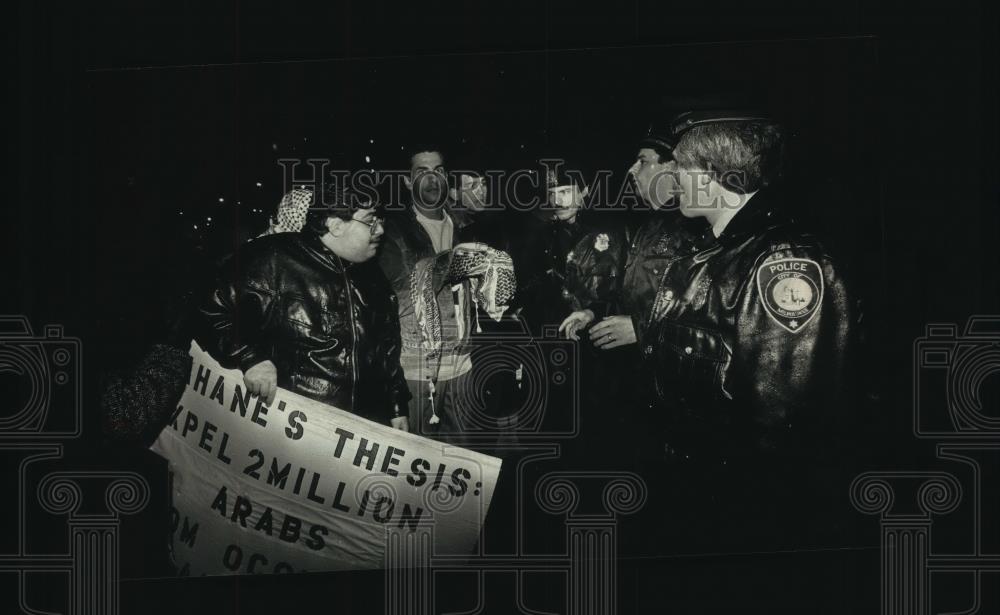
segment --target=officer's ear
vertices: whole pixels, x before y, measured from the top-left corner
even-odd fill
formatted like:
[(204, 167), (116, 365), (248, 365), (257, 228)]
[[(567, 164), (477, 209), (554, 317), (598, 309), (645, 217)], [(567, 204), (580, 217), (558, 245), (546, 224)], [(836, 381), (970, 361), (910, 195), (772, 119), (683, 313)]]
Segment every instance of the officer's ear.
[(708, 191), (711, 184), (716, 183), (717, 174), (711, 163), (707, 163), (704, 170), (697, 172), (695, 176), (697, 184), (696, 189), (706, 192)]
[(705, 183), (714, 182), (720, 186), (727, 187), (719, 181), (721, 175), (711, 162), (706, 164), (706, 176)]
[(580, 198), (586, 198), (589, 194), (589, 186), (585, 186), (580, 192)]

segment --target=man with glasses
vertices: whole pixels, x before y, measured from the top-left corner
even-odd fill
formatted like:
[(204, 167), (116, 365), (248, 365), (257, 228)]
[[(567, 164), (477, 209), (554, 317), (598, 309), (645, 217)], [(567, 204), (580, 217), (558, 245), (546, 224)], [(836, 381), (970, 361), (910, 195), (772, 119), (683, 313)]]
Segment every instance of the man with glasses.
[(315, 196), (302, 231), (267, 235), (241, 247), (208, 301), (203, 304), (197, 342), (225, 367), (243, 370), (247, 389), (272, 404), (278, 386), (402, 430), (408, 430), (407, 405), (410, 396), (399, 364), (400, 344), (396, 295), (374, 260), (385, 230), (375, 204), (363, 196), (327, 185)]

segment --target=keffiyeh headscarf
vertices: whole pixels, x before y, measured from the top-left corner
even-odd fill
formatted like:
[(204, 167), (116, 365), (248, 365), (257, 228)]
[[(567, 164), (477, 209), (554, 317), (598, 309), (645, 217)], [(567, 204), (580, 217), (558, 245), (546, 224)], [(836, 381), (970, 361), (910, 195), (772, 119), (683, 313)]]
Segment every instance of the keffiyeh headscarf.
[(304, 189), (293, 189), (284, 196), (279, 203), (276, 214), (270, 228), (262, 235), (290, 232), (300, 232), (305, 225), (307, 213), (313, 201), (313, 191)]

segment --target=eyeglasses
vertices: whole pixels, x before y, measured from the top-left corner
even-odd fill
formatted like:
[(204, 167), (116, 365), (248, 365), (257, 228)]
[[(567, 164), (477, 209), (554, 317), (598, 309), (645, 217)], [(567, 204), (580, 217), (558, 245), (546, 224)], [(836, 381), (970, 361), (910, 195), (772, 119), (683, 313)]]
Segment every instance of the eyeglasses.
[(349, 221), (357, 222), (365, 225), (369, 227), (370, 235), (373, 236), (376, 234), (376, 228), (380, 225), (384, 225), (384, 219), (376, 217), (369, 222), (353, 218)]

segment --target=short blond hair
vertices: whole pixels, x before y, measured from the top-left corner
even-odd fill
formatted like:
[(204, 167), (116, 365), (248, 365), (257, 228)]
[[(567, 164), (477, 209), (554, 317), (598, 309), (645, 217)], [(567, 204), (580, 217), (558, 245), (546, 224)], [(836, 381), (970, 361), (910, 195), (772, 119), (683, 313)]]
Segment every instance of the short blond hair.
[(756, 191), (771, 184), (780, 176), (783, 154), (783, 134), (778, 124), (764, 120), (750, 120), (746, 121), (710, 123), (694, 126), (682, 134), (673, 154), (675, 160), (683, 168), (710, 171), (714, 180), (733, 192), (744, 194)]

